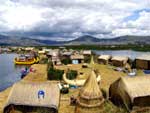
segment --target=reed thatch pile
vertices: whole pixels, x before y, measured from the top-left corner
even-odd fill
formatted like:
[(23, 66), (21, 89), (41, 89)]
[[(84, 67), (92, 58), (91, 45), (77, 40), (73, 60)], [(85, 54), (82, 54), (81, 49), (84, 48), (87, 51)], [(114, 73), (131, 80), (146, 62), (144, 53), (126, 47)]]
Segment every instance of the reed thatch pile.
[(93, 70), (90, 76), (89, 74), (89, 76), (80, 92), (77, 100), (77, 105), (75, 111), (77, 113), (100, 113), (101, 108), (104, 101), (104, 99), (102, 95), (102, 93), (96, 79), (96, 74)]

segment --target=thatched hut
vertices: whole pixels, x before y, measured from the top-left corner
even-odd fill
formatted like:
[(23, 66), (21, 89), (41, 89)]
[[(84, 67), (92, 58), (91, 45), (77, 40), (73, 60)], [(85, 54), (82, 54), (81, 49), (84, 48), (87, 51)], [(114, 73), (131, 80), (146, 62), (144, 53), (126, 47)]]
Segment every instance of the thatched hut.
[(150, 55), (142, 55), (144, 56), (140, 56), (135, 59), (136, 67), (136, 68), (141, 69), (149, 70), (150, 68)]
[(70, 51), (66, 51), (61, 54), (61, 59), (70, 59), (70, 57), (72, 54), (72, 52)]
[(25, 51), (33, 51), (34, 49), (34, 47), (27, 47), (26, 46)]
[(58, 49), (53, 49), (55, 50), (51, 50), (47, 53), (47, 57), (52, 61), (53, 65), (60, 65), (61, 64), (60, 55), (61, 57), (60, 52), (60, 50)]
[(109, 63), (109, 61), (111, 58), (111, 56), (109, 55), (100, 55), (98, 58), (98, 63), (102, 64), (106, 64), (105, 65)]
[(92, 55), (92, 51), (90, 50), (84, 50), (82, 54), (85, 56), (91, 56)]
[(89, 76), (80, 92), (77, 100), (77, 105), (75, 111), (75, 113), (100, 113), (102, 105), (104, 101), (104, 99), (102, 95), (102, 93), (96, 79), (96, 75), (94, 71), (93, 70), (90, 76), (89, 74)]
[(128, 57), (120, 56), (113, 56), (111, 60), (112, 61), (112, 65), (115, 66), (120, 67), (124, 67), (127, 63), (129, 59)]
[(15, 84), (14, 84), (12, 89), (9, 95), (7, 102), (4, 107), (3, 112), (4, 113), (10, 113), (14, 111), (18, 111), (27, 113), (31, 112), (48, 113), (57, 113), (58, 111), (59, 103), (60, 93), (59, 88), (57, 84), (58, 83), (50, 82), (42, 82), (38, 83), (28, 82), (19, 82)]
[[(136, 108), (140, 108), (144, 110), (144, 108), (149, 107), (150, 107), (150, 76), (138, 76), (134, 77), (122, 77), (116, 81), (112, 84), (111, 85), (109, 90), (109, 94), (110, 98), (112, 101), (114, 103), (118, 105), (125, 105), (125, 107), (129, 110), (131, 110), (135, 108), (136, 106)], [(143, 113), (142, 111), (141, 113)]]
[(40, 50), (39, 49), (38, 54), (44, 54), (47, 53), (43, 50)]
[(70, 57), (72, 61), (72, 64), (75, 64), (84, 63), (84, 56), (79, 54), (73, 54), (75, 55), (71, 55)]

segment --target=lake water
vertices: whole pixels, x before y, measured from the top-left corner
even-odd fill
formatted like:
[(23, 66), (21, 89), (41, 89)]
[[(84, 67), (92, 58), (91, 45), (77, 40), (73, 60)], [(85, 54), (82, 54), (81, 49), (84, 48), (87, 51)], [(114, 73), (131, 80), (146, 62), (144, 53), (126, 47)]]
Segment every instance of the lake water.
[(1, 91), (5, 89), (10, 86), (17, 81), (21, 80), (20, 79), (21, 73), (20, 73), (22, 68), (24, 68), (24, 66), (15, 66), (13, 62), (14, 58), (18, 55), (16, 54), (0, 54), (0, 91)]
[[(13, 62), (14, 58), (18, 55), (16, 54), (0, 54), (0, 91), (4, 90), (5, 89), (10, 86), (17, 81), (19, 81), (21, 77), (21, 72), (20, 74), (21, 70), (26, 66), (15, 66)], [(150, 55), (150, 52), (140, 52), (129, 50), (119, 50), (115, 51), (117, 50), (112, 51), (112, 50), (99, 51), (95, 50), (96, 53), (100, 55), (101, 54), (106, 54), (114, 56), (116, 55), (116, 56), (120, 55), (118, 56), (127, 56), (131, 58), (131, 59), (135, 59), (136, 57), (144, 54), (149, 55)]]
[(143, 52), (128, 50), (105, 50), (103, 51), (95, 50), (95, 53), (101, 55), (106, 55), (119, 56), (127, 56), (131, 59), (134, 60), (137, 56), (146, 55), (150, 55), (150, 52)]

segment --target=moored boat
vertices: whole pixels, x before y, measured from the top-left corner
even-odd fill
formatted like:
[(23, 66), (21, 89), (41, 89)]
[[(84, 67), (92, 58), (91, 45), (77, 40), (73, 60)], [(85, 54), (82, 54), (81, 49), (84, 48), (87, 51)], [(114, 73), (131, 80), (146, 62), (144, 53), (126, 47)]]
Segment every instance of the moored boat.
[(37, 56), (36, 58), (31, 55), (20, 55), (20, 56), (14, 59), (14, 63), (18, 65), (31, 65), (35, 63), (38, 63), (39, 62), (39, 58)]

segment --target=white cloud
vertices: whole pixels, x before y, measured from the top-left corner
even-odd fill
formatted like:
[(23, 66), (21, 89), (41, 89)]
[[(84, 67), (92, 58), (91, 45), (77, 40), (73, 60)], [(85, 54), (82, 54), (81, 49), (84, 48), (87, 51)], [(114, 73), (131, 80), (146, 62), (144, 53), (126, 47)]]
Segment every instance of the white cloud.
[(23, 33), (30, 32), (37, 32), (41, 33), (43, 32), (47, 34), (52, 34), (51, 38), (56, 37), (60, 37), (57, 39), (68, 38), (75, 38), (82, 35), (86, 34), (90, 34), (97, 37), (102, 38), (109, 38), (122, 35), (150, 35), (149, 28), (150, 30), (150, 24), (148, 24), (150, 19), (150, 12), (143, 11), (139, 12), (139, 17), (134, 21), (132, 20), (124, 21), (125, 18), (131, 15), (137, 11), (143, 9), (148, 9), (150, 6), (150, 0), (109, 0), (105, 1), (99, 0), (73, 0), (75, 1), (67, 0), (0, 0), (0, 31), (3, 32), (25, 32)]

